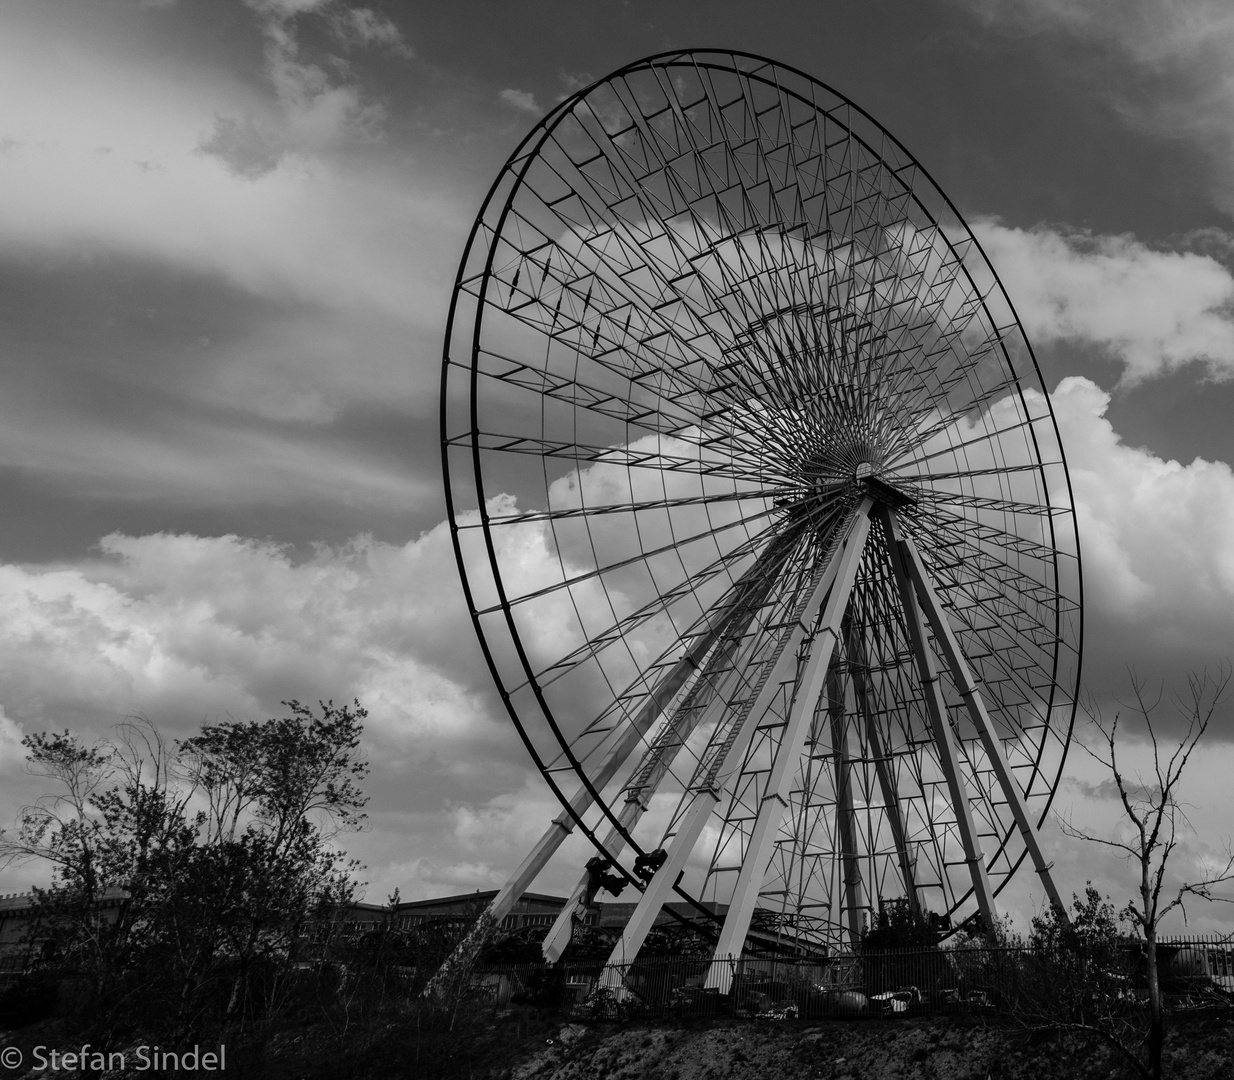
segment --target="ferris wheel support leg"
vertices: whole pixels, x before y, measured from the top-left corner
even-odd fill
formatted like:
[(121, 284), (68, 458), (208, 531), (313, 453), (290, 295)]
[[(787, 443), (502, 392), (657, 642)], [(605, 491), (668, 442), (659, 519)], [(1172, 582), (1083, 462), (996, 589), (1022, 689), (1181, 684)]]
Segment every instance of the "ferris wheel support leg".
[(1024, 800), (1023, 793), (1011, 770), (1003, 745), (995, 730), (954, 631), (931, 584), (919, 552), (910, 538), (904, 537), (903, 544), (908, 556), (908, 567), (923, 608), (980, 738), (1025, 844), (1051, 904), (1066, 920), (1066, 911), (1050, 873), (1050, 864), (1046, 862)]
[(941, 765), (946, 779), (969, 872), (981, 916), (989, 928), (996, 926), (997, 910), (972, 816), (968, 787), (959, 769), (955, 741), (930, 650), (910, 574), (911, 556), (894, 510), (882, 505), (879, 511), (888, 534), (888, 546), (902, 606)]
[[(858, 509), (838, 560), (838, 565), (801, 682), (793, 698), (785, 726), (746, 847), (734, 892), (714, 954), (715, 962), (740, 958), (787, 802), (790, 786), (823, 691), (838, 643), (841, 623), (845, 614), (870, 527), (869, 511), (873, 503), (867, 498)], [(731, 966), (713, 962), (706, 985), (727, 992), (731, 982)]]
[[(603, 849), (615, 857), (625, 845), (625, 837), (645, 812), (648, 798), (653, 794), (691, 734), (711, 711), (714, 701), (705, 708), (685, 707), (698, 704), (691, 700), (705, 684), (713, 681), (731, 663), (733, 647), (745, 633), (766, 596), (770, 583), (768, 573), (790, 545), (786, 543), (772, 545), (733, 587), (728, 613), (717, 625), (715, 632), (707, 637), (707, 643), (720, 642), (714, 651), (703, 650), (698, 658), (703, 665), (687, 694), (681, 698), (675, 716), (668, 722), (673, 736), (662, 744), (659, 736), (646, 753), (654, 758), (639, 792), (627, 791), (627, 801), (618, 818), (621, 827), (612, 826), (603, 842)], [(591, 874), (584, 870), (541, 945), (544, 960), (552, 965), (560, 959), (572, 939), (574, 919), (581, 913)], [(706, 691), (715, 695), (714, 685)], [(636, 766), (635, 776), (643, 770)]]
[[(625, 835), (635, 827), (647, 808), (647, 802), (671, 767), (673, 761), (685, 745), (693, 731), (713, 713), (716, 702), (712, 701), (704, 708), (679, 708), (671, 721), (674, 736), (658, 747), (654, 744), (649, 752), (656, 755), (643, 784), (636, 790), (627, 789), (626, 801), (618, 817), (620, 827), (611, 827), (603, 842), (603, 849), (614, 857), (625, 847)], [(584, 871), (559, 915), (542, 943), (542, 954), (546, 962), (555, 963), (561, 958), (572, 937), (574, 918), (581, 913), (591, 874)], [(713, 664), (722, 667), (731, 660), (731, 651), (721, 646), (708, 661), (707, 668), (695, 682), (692, 696), (712, 672)], [(745, 633), (748, 621), (741, 624), (739, 633)], [(682, 703), (689, 704), (689, 696)]]
[(844, 913), (848, 921), (850, 946), (855, 950), (859, 947), (861, 936), (860, 910), (861, 880), (853, 821), (854, 814), (851, 784), (851, 769), (848, 752), (845, 719), (846, 714), (843, 681), (837, 667), (833, 667), (828, 676), (828, 709), (834, 757), (837, 822), (840, 843), (844, 890)]
[[(667, 849), (665, 860), (648, 883), (601, 974), (600, 985), (609, 989), (622, 986), (621, 966), (633, 962), (688, 860), (709, 818), (732, 771), (739, 763), (759, 721), (797, 664), (797, 654), (825, 599), (833, 590), (837, 577), (836, 560), (832, 559), (800, 613), (798, 621), (784, 642), (768, 676), (762, 683), (753, 701), (738, 723), (738, 728), (721, 760), (714, 765), (709, 783), (697, 789)], [(863, 537), (868, 529), (869, 503), (865, 502), (851, 520), (864, 522)]]
[[(595, 801), (588, 786), (582, 785), (569, 802), (572, 812), (565, 810), (554, 819), (549, 827), (425, 987), (424, 997), (438, 997), (450, 981), (452, 973), (467, 969), (535, 878), (574, 829), (574, 814), (583, 815)], [(674, 697), (691, 678), (696, 676), (705, 655), (722, 631), (718, 627), (699, 638), (663, 679), (610, 750), (591, 779), (592, 787), (598, 791), (609, 783)]]
[(866, 676), (867, 666), (866, 654), (860, 638), (850, 622), (846, 629), (846, 645), (850, 661), (850, 671), (882, 797), (888, 822), (897, 854), (909, 909), (913, 914), (920, 914), (920, 901), (917, 893), (915, 864), (907, 841), (907, 835), (899, 801), (898, 789), (877, 723), (871, 699), (871, 690)]
[[(582, 908), (589, 884), (590, 873), (585, 870), (541, 944), (542, 956), (547, 963), (554, 964), (562, 957), (572, 938), (574, 920)], [(635, 825), (643, 809), (637, 802), (626, 803), (618, 819), (627, 831)], [(621, 831), (614, 826), (604, 839), (604, 849), (615, 857), (624, 848), (624, 837)]]

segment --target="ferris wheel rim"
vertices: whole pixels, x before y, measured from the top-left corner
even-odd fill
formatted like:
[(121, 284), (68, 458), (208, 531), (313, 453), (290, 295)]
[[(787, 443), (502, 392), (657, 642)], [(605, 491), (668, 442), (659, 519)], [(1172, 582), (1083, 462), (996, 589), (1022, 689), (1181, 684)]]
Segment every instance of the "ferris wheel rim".
[[(446, 395), (451, 363), (451, 342), (458, 310), (459, 293), (468, 263), (480, 235), (483, 218), (503, 184), (510, 181), (510, 165), (522, 161), (498, 221), (502, 222), (511, 211), (512, 200), (542, 146), (559, 122), (594, 91), (620, 77), (670, 61), (694, 61), (699, 57), (724, 57), (752, 61), (773, 70), (788, 71), (813, 86), (820, 87), (858, 115), (898, 149), (927, 183), (931, 194), (938, 197), (965, 234), (959, 242), (972, 245), (1018, 328), (1019, 319), (998, 273), (962, 215), (924, 167), (886, 128), (842, 93), (798, 69), (752, 53), (736, 50), (669, 50), (633, 62), (577, 91), (540, 119), (519, 144), (491, 186), (469, 235), (460, 265), (450, 303), (443, 361), (441, 416), (443, 468), (447, 506), (455, 555), (462, 573), (464, 591), (481, 646), (504, 703), (534, 763), (580, 829), (600, 851), (604, 848), (582, 815), (574, 812), (553, 771), (549, 769), (515, 709), (487, 640), (467, 573), (452, 482), (447, 425)], [(521, 638), (510, 614), (511, 601), (504, 591), (487, 515), (481, 451), (478, 443), (473, 446), (472, 462), (481, 522), (490, 565), (502, 606), (506, 610), (509, 633), (545, 719), (549, 724), (572, 770), (613, 825), (620, 827), (600, 791), (592, 786), (580, 759), (574, 756), (571, 741), (564, 735), (547, 700), (538, 691), (534, 669), (522, 647)], [(1023, 403), (1025, 375), (1032, 376), (1044, 391), (1044, 381), (1030, 342), (1020, 332), (1030, 370), (1024, 371), (1006, 355), (1006, 343), (1000, 342), (1008, 368), (1013, 372), (1015, 391)], [(1057, 465), (1061, 465), (1063, 485), (1074, 528), (1074, 495), (1056, 418), (1047, 394), (1043, 398), (1058, 450)], [(1075, 718), (1075, 705), (1072, 701), (1067, 729), (1061, 740), (1062, 755), (1055, 778), (1046, 784), (1046, 802), (1038, 817), (1038, 824), (1046, 818), (1057, 788)], [(1032, 423), (1025, 423), (1046, 492), (1058, 487), (1045, 479), (1043, 459)], [(479, 349), (487, 303), (480, 299), (472, 337), (472, 355)], [(951, 238), (921, 201), (916, 188), (910, 186), (908, 194), (937, 227), (940, 236), (951, 247)], [(1082, 659), (1082, 604), (1077, 605), (1078, 625), (1075, 671), (1077, 686)], [(1078, 542), (1073, 553), (1077, 583), (1076, 598), (1082, 597), (1082, 569)], [(471, 383), (473, 431), (480, 432), (476, 411), (476, 373), (473, 365)], [(489, 246), (485, 260), (484, 281), (490, 278), (496, 253), (496, 242)], [(994, 892), (1001, 892), (1027, 852), (1021, 852), (1010, 872), (1002, 878)], [(1056, 647), (1050, 682), (1055, 689), (1060, 689), (1057, 677), (1059, 651)], [(1051, 538), (1057, 574), (1058, 544), (1050, 517)], [(643, 852), (633, 836), (625, 835), (631, 851)], [(1039, 768), (1045, 745), (1042, 741), (1034, 768)], [(1009, 832), (1002, 837), (1000, 852), (1009, 839)], [(988, 315), (987, 297), (980, 302)], [(494, 236), (500, 235), (500, 224), (494, 231)], [(849, 127), (851, 135), (861, 137)]]

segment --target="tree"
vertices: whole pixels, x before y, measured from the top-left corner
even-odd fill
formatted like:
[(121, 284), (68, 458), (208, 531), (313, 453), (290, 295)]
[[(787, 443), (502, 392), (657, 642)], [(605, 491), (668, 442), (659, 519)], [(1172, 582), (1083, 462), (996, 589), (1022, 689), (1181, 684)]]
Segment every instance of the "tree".
[(1013, 1017), (1027, 1028), (1080, 1031), (1099, 1037), (1143, 1076), (1145, 1069), (1135, 1049), (1141, 1041), (1142, 1026), (1128, 1004), (1132, 966), (1128, 938), (1122, 930), (1114, 904), (1088, 881), (1083, 899), (1074, 894), (1070, 917), (1052, 906), (1033, 918), (1027, 953), (1021, 960), (1014, 984)]
[(1174, 712), (1185, 728), (1176, 745), (1165, 742), (1160, 708), (1163, 694), (1149, 695), (1144, 682), (1131, 673), (1134, 701), (1129, 710), (1142, 721), (1152, 762), (1150, 770), (1126, 771), (1119, 735), (1120, 712), (1108, 724), (1096, 708), (1085, 709), (1097, 736), (1094, 747), (1081, 742), (1081, 747), (1111, 774), (1124, 819), (1130, 826), (1129, 837), (1103, 838), (1063, 819), (1062, 828), (1067, 835), (1106, 847), (1121, 854), (1137, 872), (1137, 895), (1121, 912), (1140, 936), (1144, 952), (1149, 1011), (1146, 1065), (1137, 1063), (1142, 1075), (1160, 1080), (1165, 1029), (1156, 944), (1163, 919), (1177, 908), (1185, 917), (1187, 899), (1216, 900), (1215, 886), (1234, 880), (1234, 853), (1227, 851), (1225, 859), (1190, 881), (1171, 875), (1171, 861), (1181, 842), (1180, 830), (1189, 826), (1182, 799), (1184, 773), (1192, 755), (1205, 735), (1230, 683), (1230, 669), (1224, 666), (1214, 676), (1207, 671), (1189, 674), (1187, 696), (1174, 697)]
[(1038, 952), (1054, 952), (1062, 950), (1088, 955), (1103, 955), (1117, 948), (1122, 937), (1114, 904), (1087, 881), (1083, 901), (1073, 893), (1073, 914), (1065, 919), (1053, 905), (1032, 919), (1029, 946)]
[(16, 836), (0, 832), (0, 860), (38, 858), (52, 863), (52, 885), (39, 893), (40, 931), (58, 945), (56, 968), (77, 986), (82, 1003), (79, 1018), (103, 1045), (127, 1027), (162, 1025), (183, 1037), (210, 1015), (223, 1020), (244, 1013), (258, 966), (268, 975), (288, 971), (307, 924), (322, 909), (348, 902), (355, 890), (352, 865), (331, 842), (340, 830), (361, 827), (365, 800), (358, 785), (369, 769), (359, 754), (364, 708), (320, 703), (320, 714), (291, 700), (289, 717), (203, 726), (198, 735), (169, 747), (152, 724), (140, 719), (119, 725), (114, 739), (88, 746), (70, 733), (27, 736), (28, 771), (49, 781), (54, 790), (22, 813)]

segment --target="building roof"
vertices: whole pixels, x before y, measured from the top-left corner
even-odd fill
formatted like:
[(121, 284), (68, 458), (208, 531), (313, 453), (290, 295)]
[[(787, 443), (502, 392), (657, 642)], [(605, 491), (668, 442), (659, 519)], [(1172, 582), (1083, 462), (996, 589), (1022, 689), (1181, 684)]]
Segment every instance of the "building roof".
[[(412, 901), (401, 901), (395, 909), (399, 912), (417, 909), (453, 906), (479, 902), (488, 905), (497, 894), (498, 890), (494, 889)], [(520, 898), (521, 903), (529, 901), (562, 907), (566, 902), (566, 897), (526, 892)]]

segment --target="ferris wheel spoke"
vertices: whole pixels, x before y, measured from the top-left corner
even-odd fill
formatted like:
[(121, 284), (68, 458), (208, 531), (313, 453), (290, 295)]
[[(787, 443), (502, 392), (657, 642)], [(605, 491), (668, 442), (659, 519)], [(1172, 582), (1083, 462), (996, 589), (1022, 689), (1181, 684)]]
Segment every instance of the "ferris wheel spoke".
[[(995, 670), (984, 669), (983, 681), (985, 692), (999, 708), (999, 714), (1005, 726), (1013, 732), (1012, 738), (1022, 739), (1031, 733), (1017, 718), (1017, 709), (1007, 705), (998, 683), (1008, 683), (1029, 707), (1040, 707), (1042, 715), (1034, 717), (1037, 721), (1032, 727), (1049, 725), (1047, 707), (1057, 688), (1052, 680), (1044, 685), (1026, 680), (1021, 670), (1008, 659), (1011, 648), (995, 649), (987, 651), (982, 657), (982, 665), (993, 665)], [(949, 613), (960, 622), (963, 629), (973, 634), (973, 626), (966, 614), (953, 608)]]
[(903, 472), (897, 473), (897, 479), (903, 482), (915, 484), (921, 483), (957, 480), (989, 476), (999, 476), (1020, 473), (1040, 473), (1043, 467), (1039, 462), (1032, 463), (1000, 465), (983, 468), (927, 473), (911, 473)]
[[(902, 467), (899, 463), (910, 453), (914, 455), (911, 463), (920, 466), (926, 462), (950, 455), (954, 457), (971, 448), (988, 444), (995, 447), (1003, 437), (1018, 434), (1022, 435), (1031, 427), (1032, 421), (1027, 418), (1018, 418), (1012, 423), (997, 427), (985, 428), (977, 435), (928, 451), (922, 449), (929, 441), (949, 429), (958, 429), (954, 416), (950, 424), (935, 425), (918, 434), (919, 445), (909, 450), (901, 457), (890, 461), (888, 467), (897, 471)], [(1060, 462), (1042, 462), (1043, 466), (1049, 464), (1056, 464)]]
[[(698, 571), (694, 576), (664, 590), (658, 595), (549, 665), (535, 672), (527, 681), (515, 685), (512, 691), (521, 689), (535, 682), (542, 686), (549, 685), (585, 661), (596, 657), (606, 649), (623, 640), (652, 618), (668, 613), (678, 601), (694, 600), (714, 580), (728, 579), (736, 588), (732, 575), (735, 567), (763, 549), (756, 564), (755, 580), (763, 582), (788, 563), (798, 542), (798, 533), (790, 531), (773, 535), (770, 540), (762, 534), (746, 540)], [(738, 600), (728, 595), (700, 612), (679, 635), (679, 641), (686, 642), (711, 631), (719, 621), (725, 620)]]
[(930, 504), (952, 505), (1017, 515), (1029, 515), (1043, 517), (1066, 514), (1070, 514), (1070, 509), (1046, 504), (1028, 503), (1021, 501), (940, 491), (932, 488), (923, 498), (923, 502)]
[[(619, 570), (630, 568), (646, 561), (653, 556), (672, 553), (691, 543), (713, 543), (720, 533), (744, 527), (779, 514), (778, 510), (763, 509), (719, 526), (712, 527), (685, 537), (680, 537), (658, 546), (561, 579), (539, 588), (514, 596), (507, 596), (504, 601), (477, 611), (480, 616), (501, 612), (507, 608), (526, 604), (552, 595)], [(775, 527), (773, 522), (763, 528), (767, 530)]]
[[(934, 506), (930, 512), (930, 529), (947, 535), (975, 550), (995, 552), (1002, 550), (1050, 564), (1059, 559), (1076, 557), (1074, 553), (1033, 540), (1029, 537), (992, 526), (988, 522), (949, 511), (942, 507)], [(1011, 565), (1005, 558), (999, 560), (1005, 565)], [(1066, 604), (1065, 598), (1060, 595), (1060, 603)]]
[[(673, 398), (650, 393), (645, 384), (643, 394), (632, 397), (628, 385), (631, 375), (597, 357), (589, 358), (599, 374), (607, 375), (619, 383), (606, 389), (580, 375), (577, 370), (555, 372), (540, 364), (520, 360), (505, 353), (490, 349), (478, 357), (477, 374), (524, 392), (537, 402), (548, 399), (560, 402), (585, 415), (589, 414), (605, 421), (613, 421), (650, 435), (662, 435), (677, 429), (689, 429), (697, 425), (698, 417), (685, 406), (677, 404)], [(699, 387), (687, 384), (684, 389), (686, 394), (698, 394)]]
[(716, 505), (720, 506), (731, 503), (784, 497), (794, 490), (788, 487), (746, 491), (726, 491), (697, 495), (668, 497), (623, 503), (571, 506), (545, 510), (517, 512), (505, 515), (489, 514), (488, 521), (493, 528), (543, 522), (553, 523), (567, 521), (582, 517), (597, 518), (621, 514), (636, 515), (665, 510)]
[[(687, 428), (674, 427), (666, 430), (647, 428), (648, 433), (697, 446), (707, 456), (691, 457), (667, 453), (659, 448), (636, 449), (632, 444), (591, 444), (568, 440), (549, 439), (537, 434), (474, 432), (454, 436), (447, 441), (448, 446), (477, 445), (490, 454), (513, 454), (592, 465), (606, 465), (663, 472), (695, 473), (701, 477), (765, 483), (769, 480), (792, 480), (789, 476), (751, 470), (720, 456), (718, 451), (726, 448), (724, 439), (713, 437), (708, 438)], [(752, 433), (739, 440), (730, 440), (736, 449), (750, 449), (767, 443)]]

